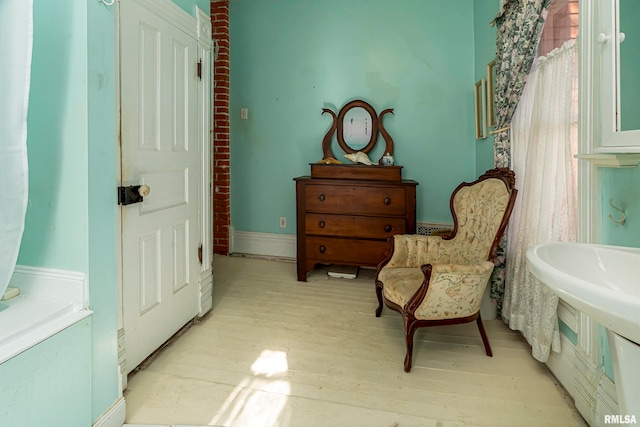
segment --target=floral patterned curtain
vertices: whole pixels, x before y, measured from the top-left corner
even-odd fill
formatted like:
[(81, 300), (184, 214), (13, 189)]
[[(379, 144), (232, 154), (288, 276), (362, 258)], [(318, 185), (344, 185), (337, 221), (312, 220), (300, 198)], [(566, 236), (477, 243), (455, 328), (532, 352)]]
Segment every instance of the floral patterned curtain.
[[(495, 136), (494, 147), (494, 163), (496, 167), (510, 167), (510, 134), (508, 128), (523, 90), (536, 53), (537, 47), (548, 12), (551, 0), (506, 0), (494, 22), (497, 28), (496, 45), (495, 113), (497, 132)], [(501, 314), (504, 291), (505, 263), (505, 253), (506, 241), (502, 241), (496, 257), (496, 264), (491, 281), (491, 297), (497, 300), (497, 312)]]

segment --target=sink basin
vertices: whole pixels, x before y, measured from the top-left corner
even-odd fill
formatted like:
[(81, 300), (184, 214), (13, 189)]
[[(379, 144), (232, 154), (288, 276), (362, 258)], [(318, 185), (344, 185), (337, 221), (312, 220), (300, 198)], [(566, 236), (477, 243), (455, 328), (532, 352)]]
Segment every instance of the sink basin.
[(635, 343), (640, 343), (640, 248), (578, 243), (547, 243), (530, 248), (527, 252), (527, 265), (532, 274), (554, 291), (559, 297), (615, 333)]
[(640, 413), (640, 400), (636, 399), (640, 392), (640, 370), (638, 365), (640, 360), (640, 248), (574, 243), (547, 243), (530, 248), (526, 253), (528, 267), (532, 274), (547, 285), (562, 299), (606, 327), (614, 372), (614, 378), (620, 415), (634, 417)]

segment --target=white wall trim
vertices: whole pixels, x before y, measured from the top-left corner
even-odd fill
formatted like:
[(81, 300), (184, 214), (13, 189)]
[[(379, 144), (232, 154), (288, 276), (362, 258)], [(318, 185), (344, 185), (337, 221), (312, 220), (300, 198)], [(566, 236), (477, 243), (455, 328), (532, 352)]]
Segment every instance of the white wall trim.
[(125, 399), (121, 396), (114, 404), (97, 419), (93, 425), (93, 427), (122, 427), (124, 423), (126, 415), (126, 408)]
[(575, 363), (576, 356), (575, 345), (564, 335), (560, 333), (561, 347), (561, 353), (551, 352), (546, 364), (550, 370), (571, 396), (575, 399)]
[(204, 272), (200, 274), (199, 280), (200, 296), (200, 310), (198, 314), (199, 317), (203, 317), (208, 311), (210, 311), (213, 305), (213, 282), (212, 269), (210, 268)]
[(198, 40), (198, 32), (197, 19), (188, 13), (171, 1), (163, 0), (134, 0), (139, 4), (146, 9), (150, 10), (157, 15), (167, 21), (170, 22), (178, 29)]
[(89, 308), (86, 286), (85, 273), (44, 268), (30, 267), (21, 265), (16, 267), (13, 276), (9, 285), (20, 289), (20, 295), (2, 303), (3, 309), (0, 313), (0, 324), (2, 328), (0, 332), (0, 364), (23, 352), (92, 314)]
[(230, 230), (231, 234), (230, 245), (230, 253), (235, 253), (256, 255), (296, 259), (296, 236), (293, 234), (281, 234), (254, 232), (237, 231), (231, 227)]
[(600, 425), (604, 419), (604, 415), (620, 414), (617, 399), (617, 391), (614, 382), (609, 379), (604, 373), (599, 380), (596, 412), (596, 420), (595, 425)]
[[(579, 91), (580, 97), (578, 154), (591, 154), (599, 144), (600, 136), (598, 117), (596, 113), (598, 95), (594, 83), (597, 78), (594, 65), (595, 47), (600, 46), (595, 43), (596, 35), (594, 25), (596, 17), (594, 0), (582, 0), (580, 4), (579, 25), (581, 35), (578, 39), (579, 47)], [(596, 167), (585, 159), (578, 160), (578, 209), (579, 213), (578, 228), (578, 240), (582, 242), (598, 242), (600, 223), (601, 217), (599, 213), (598, 172)]]
[[(575, 383), (576, 372), (575, 374), (576, 360), (576, 345), (566, 336), (560, 332), (561, 349), (561, 353), (551, 352), (546, 363), (548, 367), (554, 375), (575, 401), (576, 394)], [(560, 298), (557, 309), (558, 319), (568, 326), (574, 332), (578, 331), (579, 324), (578, 319), (578, 311)]]
[(201, 254), (202, 254), (199, 278), (199, 317), (203, 316), (213, 307), (212, 298), (213, 284), (212, 271), (213, 249), (213, 226), (211, 173), (212, 155), (212, 138), (211, 101), (213, 68), (211, 49), (213, 44), (211, 16), (196, 5), (196, 28), (198, 44), (198, 53), (199, 59), (202, 63), (201, 70), (202, 74), (198, 84), (198, 109), (199, 147), (201, 159), (200, 165), (200, 192), (199, 203)]
[(11, 285), (19, 288), (22, 295), (32, 295), (36, 294), (40, 297), (50, 298), (62, 301), (69, 302), (78, 308), (89, 308), (88, 294), (85, 274), (81, 272), (69, 271), (56, 269), (18, 265), (14, 269), (14, 274), (11, 280)]
[(579, 326), (578, 316), (578, 311), (562, 299), (559, 299), (558, 308), (558, 318), (565, 324), (573, 331), (577, 333)]
[(597, 400), (597, 390), (602, 372), (602, 366), (594, 362), (592, 355), (586, 354), (580, 346), (576, 346), (575, 383), (575, 392), (574, 399), (576, 408), (590, 425), (596, 425), (595, 421)]
[(210, 51), (213, 45), (212, 32), (211, 16), (202, 9), (196, 5), (196, 14), (197, 28), (196, 28), (198, 43), (204, 48)]
[(128, 377), (126, 353), (125, 332), (124, 328), (119, 328), (117, 332), (118, 361), (119, 379), (119, 389), (124, 391), (127, 387), (128, 383)]

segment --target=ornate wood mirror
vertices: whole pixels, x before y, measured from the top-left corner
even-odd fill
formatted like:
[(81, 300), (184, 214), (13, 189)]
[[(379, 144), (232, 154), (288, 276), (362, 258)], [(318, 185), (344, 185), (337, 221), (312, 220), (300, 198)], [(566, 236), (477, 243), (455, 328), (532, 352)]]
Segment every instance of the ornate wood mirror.
[[(379, 117), (372, 106), (363, 100), (353, 100), (342, 107), (337, 115), (331, 109), (323, 108), (323, 114), (328, 112), (333, 118), (333, 124), (323, 139), (323, 160), (329, 158), (335, 158), (331, 149), (331, 142), (334, 133), (337, 129), (337, 140), (340, 147), (348, 154), (354, 153), (359, 151), (367, 154), (376, 146), (379, 130), (382, 135), (386, 145), (383, 155), (387, 153), (393, 155), (393, 141), (391, 137), (385, 129), (382, 123), (383, 116), (387, 113), (393, 113), (393, 109), (387, 109), (381, 112)], [(382, 164), (382, 157), (378, 160), (378, 164)]]

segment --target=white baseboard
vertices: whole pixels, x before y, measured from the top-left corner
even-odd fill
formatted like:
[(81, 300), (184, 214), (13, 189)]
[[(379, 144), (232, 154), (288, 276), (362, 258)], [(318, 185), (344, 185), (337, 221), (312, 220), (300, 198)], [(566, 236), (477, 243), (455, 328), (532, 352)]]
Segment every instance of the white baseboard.
[(93, 427), (122, 427), (124, 423), (126, 415), (126, 408), (125, 399), (121, 396), (114, 404), (97, 419), (93, 425)]
[(231, 235), (229, 252), (233, 253), (257, 255), (275, 257), (296, 259), (296, 236), (289, 234), (281, 234), (254, 232), (237, 231), (231, 227), (230, 229)]

